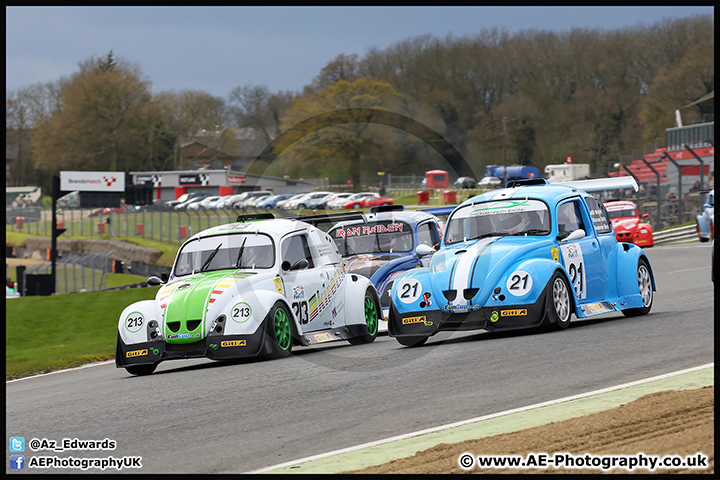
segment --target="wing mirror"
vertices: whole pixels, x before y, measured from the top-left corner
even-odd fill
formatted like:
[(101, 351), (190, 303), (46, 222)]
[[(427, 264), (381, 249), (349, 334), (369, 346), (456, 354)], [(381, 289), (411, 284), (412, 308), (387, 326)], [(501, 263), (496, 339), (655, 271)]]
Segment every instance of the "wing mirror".
[(585, 237), (586, 233), (583, 229), (578, 229), (571, 232), (563, 232), (556, 237), (559, 243), (566, 243), (571, 241), (578, 240)]
[(285, 271), (292, 271), (306, 268), (309, 266), (309, 262), (305, 258), (297, 260), (292, 266), (288, 260), (282, 262), (281, 267)]
[(159, 277), (152, 275), (154, 276), (150, 276), (147, 280), (147, 284), (150, 286), (156, 286), (161, 285), (165, 283), (165, 281)]
[(650, 214), (646, 213), (642, 215), (641, 214), (641, 218), (647, 218), (650, 216), (648, 215)]
[(420, 244), (415, 248), (415, 252), (419, 257), (425, 256), (431, 254), (435, 252), (434, 248), (428, 245), (424, 244)]

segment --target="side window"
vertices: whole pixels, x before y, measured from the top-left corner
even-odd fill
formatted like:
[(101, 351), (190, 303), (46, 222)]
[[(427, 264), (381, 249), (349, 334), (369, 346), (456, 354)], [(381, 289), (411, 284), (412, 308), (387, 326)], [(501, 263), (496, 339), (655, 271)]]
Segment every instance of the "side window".
[(585, 230), (579, 206), (576, 201), (569, 201), (559, 206), (557, 215), (558, 229), (559, 232), (571, 232), (578, 229), (582, 229)]
[(438, 228), (434, 222), (428, 222), (423, 224), (418, 227), (418, 244), (424, 244), (432, 247), (434, 245), (440, 241), (437, 232), (437, 228)]
[(312, 268), (314, 267), (311, 254), (306, 237), (303, 235), (295, 235), (284, 240), (281, 249), (282, 261), (288, 261), (292, 265), (299, 260), (303, 258), (307, 260), (309, 265), (308, 268)]
[(612, 231), (611, 224), (607, 211), (604, 205), (599, 204), (595, 198), (587, 198), (586, 202), (591, 215), (594, 226), (598, 234), (610, 233)]

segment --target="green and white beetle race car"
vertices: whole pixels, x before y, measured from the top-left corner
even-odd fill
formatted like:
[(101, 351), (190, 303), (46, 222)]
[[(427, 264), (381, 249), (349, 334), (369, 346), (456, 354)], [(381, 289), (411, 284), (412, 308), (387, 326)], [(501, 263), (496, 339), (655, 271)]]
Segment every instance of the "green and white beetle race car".
[(164, 360), (205, 357), (213, 360), (255, 356), (286, 357), (294, 345), (308, 345), (347, 339), (352, 344), (369, 343), (375, 340), (382, 311), (375, 287), (365, 276), (345, 273), (342, 259), (332, 239), (323, 231), (298, 219), (281, 219), (269, 214), (239, 216), (237, 222), (213, 227), (193, 235), (180, 247), (167, 283), (155, 276), (147, 280), (150, 285), (161, 285), (154, 300), (139, 301), (124, 309), (119, 320), (116, 353), (116, 366), (136, 375), (150, 374)]

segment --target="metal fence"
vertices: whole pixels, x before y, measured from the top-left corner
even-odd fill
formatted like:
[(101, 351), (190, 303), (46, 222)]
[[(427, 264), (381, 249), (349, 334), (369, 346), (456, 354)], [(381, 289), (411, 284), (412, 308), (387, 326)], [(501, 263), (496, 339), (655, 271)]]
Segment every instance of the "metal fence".
[(65, 253), (56, 262), (56, 280), (54, 288), (51, 283), (51, 272), (52, 266), (50, 260), (21, 271), (22, 279), (17, 279), (22, 295), (48, 295), (52, 293), (68, 293), (89, 292), (107, 289), (107, 275), (110, 269), (112, 251), (102, 253), (92, 254), (71, 254)]

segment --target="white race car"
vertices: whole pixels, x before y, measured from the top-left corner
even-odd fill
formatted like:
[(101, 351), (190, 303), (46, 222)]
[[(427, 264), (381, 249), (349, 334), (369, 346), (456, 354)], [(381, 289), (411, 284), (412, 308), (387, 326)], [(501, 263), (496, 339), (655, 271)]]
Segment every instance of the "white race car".
[(180, 247), (167, 284), (157, 277), (149, 277), (148, 285), (161, 285), (154, 300), (139, 301), (124, 309), (119, 320), (115, 364), (135, 375), (151, 374), (163, 360), (203, 357), (221, 359), (255, 356), (282, 357), (288, 356), (293, 345), (308, 345), (347, 339), (352, 345), (375, 341), (382, 312), (377, 290), (365, 276), (345, 273), (342, 259), (333, 240), (322, 230), (300, 220), (275, 218), (273, 214), (239, 215), (237, 222), (210, 228), (194, 235)]

